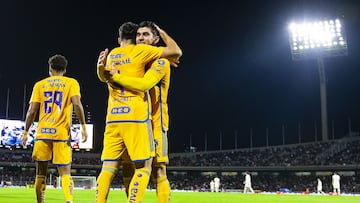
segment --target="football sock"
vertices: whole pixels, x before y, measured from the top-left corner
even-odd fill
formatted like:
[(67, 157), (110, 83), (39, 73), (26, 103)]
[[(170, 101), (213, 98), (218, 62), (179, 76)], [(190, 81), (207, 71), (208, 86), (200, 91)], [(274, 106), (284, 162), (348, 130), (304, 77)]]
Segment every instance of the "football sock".
[(117, 168), (109, 166), (103, 166), (102, 170), (97, 180), (96, 193), (96, 203), (105, 203), (107, 199), (111, 183), (116, 174), (118, 170)]
[(170, 192), (171, 190), (169, 182), (166, 175), (159, 177), (156, 182), (157, 182), (157, 186), (156, 189), (157, 193), (158, 203), (166, 203), (170, 202)]
[(139, 203), (143, 198), (145, 194), (147, 186), (149, 182), (150, 176), (150, 170), (146, 168), (139, 168), (141, 169), (136, 169), (134, 174), (131, 180), (129, 187), (128, 203)]
[(35, 182), (35, 189), (37, 198), (37, 202), (40, 203), (44, 203), (45, 194), (46, 186), (46, 176), (42, 175), (36, 175)]
[(73, 193), (74, 183), (70, 175), (71, 174), (66, 174), (61, 176), (61, 182), (62, 188), (64, 192), (65, 198), (67, 202), (72, 202), (73, 200)]

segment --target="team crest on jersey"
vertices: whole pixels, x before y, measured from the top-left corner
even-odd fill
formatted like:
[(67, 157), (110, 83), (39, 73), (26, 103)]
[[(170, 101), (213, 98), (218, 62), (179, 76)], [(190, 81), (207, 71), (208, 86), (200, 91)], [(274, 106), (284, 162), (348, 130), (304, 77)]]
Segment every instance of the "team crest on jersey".
[(157, 62), (159, 67), (164, 67), (165, 63), (166, 63), (165, 60), (161, 59), (157, 60)]

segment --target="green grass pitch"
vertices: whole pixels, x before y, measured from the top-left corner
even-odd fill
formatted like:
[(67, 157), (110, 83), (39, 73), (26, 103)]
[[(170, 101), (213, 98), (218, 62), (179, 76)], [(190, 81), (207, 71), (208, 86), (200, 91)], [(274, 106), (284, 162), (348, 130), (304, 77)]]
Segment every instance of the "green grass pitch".
[[(174, 203), (360, 203), (360, 196), (349, 196), (311, 195), (289, 194), (252, 194), (230, 193), (220, 193), (198, 192), (172, 192), (171, 197), (171, 202)], [(0, 188), (0, 202), (13, 203), (35, 203), (36, 201), (34, 189), (16, 188)], [(95, 190), (74, 190), (74, 203), (88, 203), (95, 202)], [(48, 203), (61, 203), (65, 202), (62, 190), (60, 189), (46, 189), (45, 202)], [(115, 190), (111, 190), (108, 199), (108, 203), (113, 203), (126, 202), (124, 191)], [(155, 191), (148, 191), (145, 196), (142, 202), (145, 203), (157, 203)]]

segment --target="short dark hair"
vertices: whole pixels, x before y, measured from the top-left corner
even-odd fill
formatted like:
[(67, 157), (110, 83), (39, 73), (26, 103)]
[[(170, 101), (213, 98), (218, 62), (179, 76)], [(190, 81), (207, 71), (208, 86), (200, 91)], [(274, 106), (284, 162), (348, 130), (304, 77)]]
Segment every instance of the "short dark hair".
[(159, 33), (156, 27), (155, 28), (155, 23), (152, 21), (141, 21), (143, 22), (139, 23), (139, 28), (146, 27), (150, 29), (154, 36), (159, 36)]
[(132, 22), (126, 22), (121, 25), (119, 29), (119, 35), (120, 39), (125, 40), (131, 40), (134, 44), (136, 41), (136, 37), (138, 26), (138, 25)]
[(62, 55), (58, 54), (55, 55), (49, 58), (48, 63), (51, 68), (58, 72), (65, 71), (67, 67), (68, 63), (67, 59)]

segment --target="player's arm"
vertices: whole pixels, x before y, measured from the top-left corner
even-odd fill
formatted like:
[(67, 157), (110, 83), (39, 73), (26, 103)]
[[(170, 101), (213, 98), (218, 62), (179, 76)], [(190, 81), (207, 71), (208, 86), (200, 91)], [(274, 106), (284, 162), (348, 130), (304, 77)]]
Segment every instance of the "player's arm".
[(108, 54), (108, 50), (106, 47), (106, 49), (100, 52), (97, 63), (97, 73), (98, 77), (101, 82), (106, 82), (108, 77), (107, 75), (108, 71), (105, 71), (106, 63), (106, 59)]
[(83, 144), (85, 142), (86, 142), (88, 136), (86, 130), (86, 125), (84, 111), (83, 106), (81, 102), (80, 96), (78, 95), (76, 95), (71, 97), (72, 105), (73, 103), (75, 113), (77, 117), (78, 118), (81, 125), (82, 139)]
[(28, 131), (34, 121), (38, 111), (40, 107), (40, 103), (36, 102), (31, 102), (26, 115), (25, 121), (25, 125), (24, 134), (21, 138), (22, 145), (25, 146), (28, 138)]
[(128, 89), (138, 91), (145, 92), (152, 88), (154, 86), (159, 82), (161, 78), (157, 77), (156, 76), (153, 70), (149, 69), (146, 73), (143, 78), (131, 77), (120, 74), (117, 73), (113, 75), (112, 80), (113, 78), (113, 81), (119, 84), (123, 87)]
[[(182, 51), (181, 49), (173, 38), (172, 38), (162, 29), (157, 25), (155, 25), (159, 32), (160, 36), (164, 42), (166, 46), (164, 48), (161, 57), (168, 58), (171, 60), (176, 60), (177, 62), (182, 55)], [(173, 66), (173, 63), (172, 64)]]
[(152, 63), (151, 68), (145, 73), (144, 77), (141, 78), (137, 77), (131, 77), (120, 74), (115, 71), (115, 67), (112, 67), (112, 70), (110, 74), (113, 74), (112, 79), (112, 81), (117, 83), (121, 85), (121, 86), (132, 90), (144, 92), (147, 91), (157, 84), (170, 68), (170, 65), (168, 60), (164, 59), (158, 59)]

